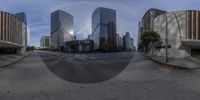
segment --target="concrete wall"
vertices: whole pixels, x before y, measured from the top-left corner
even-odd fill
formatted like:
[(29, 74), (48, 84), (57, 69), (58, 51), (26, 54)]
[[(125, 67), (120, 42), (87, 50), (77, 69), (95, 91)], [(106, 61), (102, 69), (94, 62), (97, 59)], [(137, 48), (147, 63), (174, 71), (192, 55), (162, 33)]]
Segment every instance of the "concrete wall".
[[(179, 11), (175, 12), (170, 12), (165, 14), (165, 15), (161, 15), (157, 17), (156, 18), (154, 21), (154, 31), (157, 31), (160, 35), (164, 46), (167, 43), (165, 42), (166, 36), (166, 22), (168, 23), (167, 30), (168, 28), (168, 44), (171, 45), (171, 49), (170, 47), (168, 50), (169, 57), (178, 58), (183, 58), (189, 56), (190, 56), (190, 48), (186, 46), (182, 45), (181, 41), (180, 40), (185, 38), (186, 32), (186, 11)], [(163, 48), (161, 49), (156, 51), (155, 54), (159, 56), (164, 56), (165, 54), (165, 48)], [(167, 21), (166, 21), (166, 17), (167, 15)]]

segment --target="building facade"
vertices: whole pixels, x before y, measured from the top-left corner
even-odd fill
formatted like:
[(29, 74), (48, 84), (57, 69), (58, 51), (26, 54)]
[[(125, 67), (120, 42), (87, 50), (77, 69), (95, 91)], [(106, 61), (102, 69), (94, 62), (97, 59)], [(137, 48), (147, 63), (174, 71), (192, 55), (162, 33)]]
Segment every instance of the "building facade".
[(27, 23), (26, 14), (23, 12), (19, 12), (21, 13), (16, 13), (15, 16), (25, 24), (23, 24), (25, 31), (24, 29), (25, 33), (25, 37), (27, 37), (23, 39), (25, 39), (24, 43), (25, 41), (24, 45), (25, 43), (25, 48), (27, 48), (29, 39), (29, 34), (31, 33), (28, 33), (28, 28)]
[(22, 53), (26, 51), (26, 47), (27, 46), (26, 44), (27, 36), (26, 29), (27, 31), (26, 27), (27, 28), (25, 23), (18, 18), (18, 17), (13, 14), (12, 14), (5, 12), (0, 12), (0, 52), (13, 53)]
[(119, 49), (123, 49), (123, 38), (121, 37), (119, 37)]
[(60, 50), (61, 47), (64, 46), (65, 42), (70, 41), (72, 41), (74, 38), (73, 22), (73, 16), (68, 13), (61, 10), (58, 10), (54, 12), (51, 15), (51, 45), (56, 49)]
[[(160, 34), (162, 42), (162, 46), (166, 46), (167, 44), (167, 42), (169, 47), (168, 50), (168, 55), (169, 57), (178, 58), (184, 58), (193, 55), (200, 54), (200, 11), (192, 10), (187, 10), (185, 11), (179, 11), (171, 12), (158, 16), (154, 21), (154, 31), (156, 31)], [(160, 56), (164, 56), (166, 52), (167, 51), (163, 48), (161, 48), (157, 50), (156, 51), (155, 55), (156, 54)]]
[(152, 8), (148, 10), (144, 15), (141, 20), (138, 24), (138, 45), (141, 43), (140, 38), (141, 38), (141, 34), (144, 32), (153, 30), (154, 20), (156, 17), (162, 14), (166, 13), (166, 11), (161, 10), (153, 8)]
[(65, 42), (65, 44), (62, 48), (62, 51), (67, 52), (82, 53), (88, 52), (92, 52), (94, 48), (94, 44), (93, 40), (75, 40), (71, 41)]
[(41, 37), (40, 44), (41, 49), (42, 48), (46, 48), (50, 47), (50, 36), (45, 36)]
[(91, 40), (92, 40), (92, 35), (91, 34), (87, 36), (89, 37), (86, 39)]
[(116, 37), (117, 43), (117, 49), (119, 50), (123, 50), (123, 39), (118, 33)]
[(118, 49), (120, 47), (119, 42), (120, 35), (118, 34), (116, 34), (116, 44)]
[(117, 44), (116, 41), (117, 43), (116, 36), (116, 11), (112, 9), (100, 7), (96, 9), (95, 10), (92, 15), (92, 37), (94, 41), (94, 48), (97, 49), (98, 49), (105, 44), (108, 44), (112, 49), (116, 48)]
[(131, 44), (134, 44), (130, 42), (132, 42), (132, 40), (130, 36), (129, 32), (126, 32), (124, 36), (123, 37), (123, 46), (125, 50), (133, 50), (133, 45)]
[(14, 15), (20, 19), (18, 20), (21, 20), (26, 26), (27, 24), (26, 14), (23, 12), (19, 12), (21, 13), (17, 13)]
[(132, 50), (135, 50), (134, 42), (134, 38), (131, 38), (131, 46)]
[(141, 42), (141, 38), (142, 30), (143, 30), (141, 21), (139, 21), (138, 24), (138, 38), (137, 45), (139, 46)]

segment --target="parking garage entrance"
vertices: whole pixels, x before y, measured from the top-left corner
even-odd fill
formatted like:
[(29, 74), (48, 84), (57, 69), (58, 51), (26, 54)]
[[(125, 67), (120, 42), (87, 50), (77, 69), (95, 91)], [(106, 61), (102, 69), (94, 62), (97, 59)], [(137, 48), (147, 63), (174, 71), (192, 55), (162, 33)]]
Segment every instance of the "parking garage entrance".
[(0, 48), (0, 55), (5, 54), (16, 54), (17, 52), (17, 48)]
[(200, 56), (200, 47), (191, 47), (191, 55), (194, 56)]
[(191, 52), (191, 56), (200, 56), (200, 40), (181, 40), (181, 42), (185, 45), (190, 47)]

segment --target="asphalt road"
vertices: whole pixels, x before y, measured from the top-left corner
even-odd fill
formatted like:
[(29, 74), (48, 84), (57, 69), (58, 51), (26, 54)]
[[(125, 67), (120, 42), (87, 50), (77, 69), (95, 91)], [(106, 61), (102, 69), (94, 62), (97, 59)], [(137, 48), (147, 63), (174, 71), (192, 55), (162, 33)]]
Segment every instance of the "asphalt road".
[[(92, 54), (79, 54), (75, 55), (49, 52), (37, 52), (24, 59), (6, 68), (0, 68), (0, 100), (200, 100), (200, 70), (176, 70), (170, 69), (166, 67), (155, 63), (147, 59), (141, 55), (137, 53), (133, 56), (132, 53), (122, 53), (102, 54), (98, 53)], [(101, 68), (100, 64), (105, 65), (111, 63), (113, 64), (114, 62), (123, 65), (127, 65), (122, 67), (118, 66), (116, 70), (114, 66), (106, 66), (110, 68), (107, 68), (104, 66)], [(61, 74), (62, 78), (55, 72), (60, 72), (59, 70), (63, 70), (61, 72), (70, 72), (67, 74)], [(92, 66), (88, 67), (92, 61), (99, 64), (98, 66)], [(59, 66), (54, 66), (54, 64), (61, 65), (61, 68), (55, 68)], [(72, 61), (76, 61), (76, 64), (70, 64), (68, 64)], [(86, 63), (81, 69), (79, 65)], [(72, 68), (68, 65), (72, 65), (76, 68)], [(126, 63), (128, 59), (130, 63)], [(55, 69), (59, 71), (56, 71), (51, 69)], [(63, 64), (59, 63), (66, 62)], [(131, 57), (130, 61), (129, 57)]]
[(38, 52), (38, 53), (43, 60), (47, 67), (56, 75), (65, 80), (73, 82), (82, 83), (93, 83), (100, 82), (108, 80), (112, 78), (118, 74), (127, 66), (129, 62), (132, 58), (134, 54), (133, 52), (129, 52), (111, 53), (98, 53), (78, 54), (69, 54), (53, 52)]

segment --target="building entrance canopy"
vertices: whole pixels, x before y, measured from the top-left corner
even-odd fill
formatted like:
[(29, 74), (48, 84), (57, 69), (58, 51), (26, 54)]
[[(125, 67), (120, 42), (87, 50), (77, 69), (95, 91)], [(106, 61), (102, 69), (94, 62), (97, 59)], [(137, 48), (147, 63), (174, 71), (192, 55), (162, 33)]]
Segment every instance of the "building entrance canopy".
[(23, 46), (15, 43), (3, 41), (0, 41), (0, 48), (4, 47), (7, 48), (19, 48), (23, 47)]
[(200, 40), (181, 40), (181, 41), (184, 45), (191, 46), (196, 46), (200, 47)]

